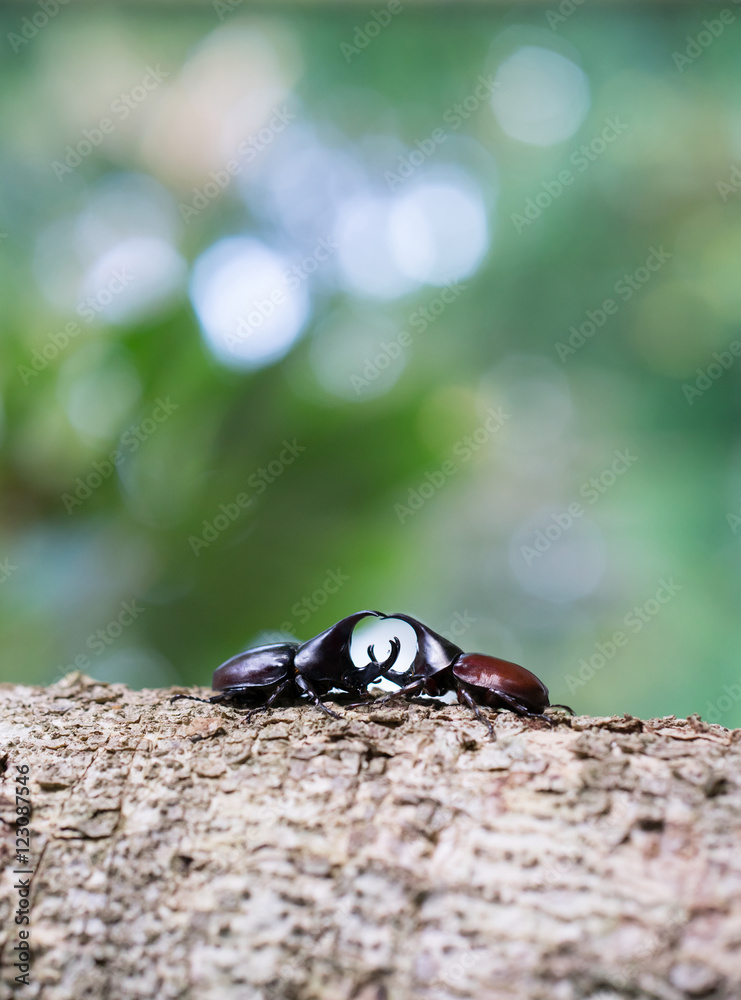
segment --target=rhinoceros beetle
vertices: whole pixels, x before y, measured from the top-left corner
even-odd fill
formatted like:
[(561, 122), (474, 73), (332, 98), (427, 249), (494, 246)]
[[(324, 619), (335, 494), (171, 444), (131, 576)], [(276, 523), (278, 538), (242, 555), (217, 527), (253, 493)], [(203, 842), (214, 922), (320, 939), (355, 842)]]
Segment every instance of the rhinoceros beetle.
[(544, 719), (551, 725), (553, 721), (543, 713), (547, 707), (561, 708), (573, 714), (573, 710), (564, 705), (550, 705), (548, 689), (532, 672), (514, 663), (483, 654), (467, 653), (411, 616), (399, 613), (385, 617), (405, 621), (416, 631), (417, 651), (413, 663), (406, 672), (400, 673), (386, 666), (381, 672), (385, 678), (402, 685), (399, 691), (377, 700), (376, 705), (400, 694), (408, 696), (422, 692), (435, 696), (455, 690), (459, 703), (466, 704), (487, 727), (490, 736), (495, 737), (490, 721), (479, 711), (479, 706), (508, 709), (521, 716)]
[(290, 642), (259, 646), (238, 654), (217, 667), (213, 675), (212, 688), (219, 693), (206, 699), (184, 694), (175, 695), (171, 700), (187, 699), (209, 703), (231, 702), (254, 709), (247, 715), (248, 720), (255, 712), (267, 709), (284, 693), (293, 700), (307, 696), (326, 714), (335, 718), (341, 717), (326, 707), (321, 699), (333, 688), (339, 688), (353, 695), (366, 696), (368, 685), (392, 668), (400, 650), (399, 639), (392, 639), (390, 655), (382, 663), (376, 660), (372, 646), (368, 647), (369, 663), (361, 668), (356, 667), (350, 656), (350, 644), (353, 631), (358, 622), (367, 616), (384, 617), (379, 611), (361, 611), (343, 619), (315, 637), (302, 644)]

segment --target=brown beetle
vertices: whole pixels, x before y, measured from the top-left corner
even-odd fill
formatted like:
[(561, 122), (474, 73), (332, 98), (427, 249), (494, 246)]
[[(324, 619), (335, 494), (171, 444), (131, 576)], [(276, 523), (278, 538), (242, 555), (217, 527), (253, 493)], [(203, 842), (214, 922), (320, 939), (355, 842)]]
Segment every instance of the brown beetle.
[(544, 719), (550, 724), (554, 722), (543, 713), (546, 708), (561, 708), (573, 714), (573, 710), (565, 705), (550, 705), (548, 689), (538, 677), (522, 666), (493, 656), (475, 653), (467, 653), (411, 616), (399, 613), (385, 617), (405, 621), (414, 628), (417, 639), (417, 653), (409, 670), (403, 673), (387, 668), (382, 671), (384, 677), (402, 686), (399, 691), (379, 700), (384, 702), (398, 694), (411, 695), (423, 692), (435, 696), (455, 690), (459, 702), (468, 706), (487, 727), (490, 735), (494, 738), (494, 730), (489, 720), (480, 712), (479, 705), (495, 709), (508, 709), (521, 716)]

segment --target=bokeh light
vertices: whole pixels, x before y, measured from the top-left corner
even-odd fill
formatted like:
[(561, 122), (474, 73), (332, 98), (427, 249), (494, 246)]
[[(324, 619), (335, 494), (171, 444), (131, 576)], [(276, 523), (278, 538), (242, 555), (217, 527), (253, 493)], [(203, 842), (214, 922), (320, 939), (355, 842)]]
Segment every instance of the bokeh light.
[(437, 285), (466, 278), (476, 269), (488, 247), (486, 214), (481, 197), (470, 185), (458, 186), (451, 183), (423, 183), (401, 196), (393, 207), (389, 223), (392, 254), (401, 272), (408, 277), (428, 284)]
[(395, 205), (391, 198), (367, 195), (349, 199), (340, 207), (336, 230), (336, 239), (339, 245), (338, 258), (343, 282), (348, 291), (367, 298), (391, 300), (407, 294), (420, 284), (420, 279), (404, 274), (393, 252), (391, 221)]
[(42, 231), (36, 244), (35, 267), (36, 278), (49, 303), (64, 311), (75, 311), (84, 322), (98, 322), (103, 319), (115, 325), (134, 324), (166, 310), (179, 299), (185, 286), (187, 266), (175, 245), (180, 235), (180, 222), (173, 197), (156, 181), (140, 174), (112, 174), (83, 197), (80, 213), (57, 220)]
[(498, 69), (495, 78), (497, 86), (492, 95), (491, 103), (499, 125), (507, 135), (526, 143), (538, 146), (549, 146), (569, 138), (578, 130), (590, 106), (590, 94), (587, 76), (574, 62), (552, 50), (530, 45), (521, 47), (505, 60)]
[(519, 526), (512, 538), (510, 546), (510, 566), (518, 582), (529, 593), (556, 603), (569, 603), (586, 597), (594, 591), (604, 573), (606, 558), (604, 541), (599, 526), (582, 515), (577, 518), (567, 509), (545, 509)]
[[(739, 683), (741, 544), (741, 361), (739, 61), (721, 38), (679, 72), (674, 57), (701, 28), (702, 6), (575, 5), (554, 28), (542, 6), (460, 8), (426, 9), (424, 18), (402, 15), (348, 62), (339, 45), (356, 31), (354, 10), (255, 9), (234, 3), (219, 19), (212, 8), (67, 7), (2, 66), (5, 126), (0, 154), (1, 458), (0, 553), (18, 568), (1, 581), (2, 679), (48, 683), (87, 655), (89, 674), (136, 683), (208, 682), (215, 665), (264, 635), (308, 638), (357, 608), (403, 609), (467, 648), (516, 660), (542, 676), (555, 698), (587, 713), (708, 714), (726, 686)], [(630, 630), (630, 644), (581, 689), (565, 691), (567, 677), (620, 628)], [(135, 599), (146, 610), (102, 655), (92, 655), (87, 639)], [(635, 632), (624, 624), (670, 578), (682, 588)], [(399, 623), (369, 623), (352, 641), (359, 663), (373, 634), (381, 656)], [(741, 724), (741, 702), (723, 712), (723, 723)], [(6, 36), (18, 29), (18, 11), (5, 9)], [(408, 634), (400, 666), (412, 661)]]
[(309, 312), (308, 294), (304, 286), (290, 287), (285, 278), (289, 262), (255, 239), (233, 238), (220, 241), (199, 257), (194, 266), (191, 290), (191, 297), (208, 345), (219, 360), (232, 367), (255, 368), (275, 362), (287, 352), (301, 332)]

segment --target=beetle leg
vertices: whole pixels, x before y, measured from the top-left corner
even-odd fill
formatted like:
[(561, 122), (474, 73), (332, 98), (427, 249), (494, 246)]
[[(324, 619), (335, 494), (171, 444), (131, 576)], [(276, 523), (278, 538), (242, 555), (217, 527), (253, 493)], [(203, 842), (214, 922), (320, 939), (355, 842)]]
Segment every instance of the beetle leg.
[(491, 739), (496, 741), (496, 735), (490, 720), (482, 714), (478, 706), (468, 691), (461, 687), (457, 687), (457, 694), (473, 712), (477, 719), (483, 723), (487, 728)]
[(410, 670), (404, 673), (402, 673), (389, 669), (383, 671), (382, 676), (392, 682), (403, 686), (408, 684), (410, 679), (413, 675), (413, 669), (410, 668)]
[(333, 718), (338, 719), (342, 718), (339, 714), (327, 708), (321, 700), (320, 696), (313, 688), (303, 675), (298, 674), (296, 677), (296, 686), (310, 696), (316, 706), (326, 714)]
[(557, 725), (556, 720), (542, 713), (537, 713), (526, 710), (518, 706), (518, 707), (510, 709), (515, 714), (521, 717), (531, 719), (537, 719), (546, 722), (551, 727)]
[[(425, 682), (425, 678), (421, 678), (381, 698), (375, 699), (371, 702), (375, 706), (383, 705), (399, 695), (412, 695), (416, 694), (423, 689)], [(357, 705), (351, 705), (347, 707), (360, 707), (368, 702)]]
[(183, 694), (178, 694), (171, 697), (170, 700), (171, 705), (175, 700), (192, 700), (204, 703), (211, 704), (218, 703), (224, 700), (224, 695), (216, 695), (209, 698), (201, 698), (194, 696)]
[(565, 705), (559, 704), (552, 704), (547, 707), (552, 708), (561, 709), (565, 711), (571, 715), (575, 715), (574, 710), (570, 707)]
[(520, 708), (513, 710), (522, 717), (541, 720), (546, 722), (549, 726), (554, 727), (557, 721), (542, 713), (535, 713)]
[(290, 679), (285, 680), (287, 681), (282, 682), (270, 696), (263, 705), (255, 707), (249, 711), (245, 717), (245, 722), (249, 722), (254, 714), (269, 709), (280, 695), (290, 684)]
[(556, 724), (555, 720), (542, 713), (534, 712), (528, 709), (515, 699), (496, 691), (496, 696), (505, 708), (522, 717), (543, 720), (550, 726), (554, 726)]

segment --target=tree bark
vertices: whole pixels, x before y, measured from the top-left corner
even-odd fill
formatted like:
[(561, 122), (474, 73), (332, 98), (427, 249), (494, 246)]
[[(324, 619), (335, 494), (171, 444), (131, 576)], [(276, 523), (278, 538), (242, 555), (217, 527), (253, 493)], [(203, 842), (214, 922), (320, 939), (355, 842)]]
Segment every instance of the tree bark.
[[(420, 703), (342, 710), (342, 720), (331, 720), (311, 706), (273, 709), (246, 722), (233, 707), (169, 701), (172, 690), (133, 691), (73, 673), (49, 688), (2, 685), (0, 689), (0, 757), (6, 762), (0, 790), (3, 875), (0, 897), (2, 973), (1, 995), (53, 1000), (183, 998), (198, 1000), (445, 1000), (466, 997), (526, 1000), (615, 1000), (629, 998), (739, 1000), (741, 992), (741, 733), (698, 720), (565, 717), (553, 728), (504, 713), (495, 718), (496, 740), (463, 707)], [(15, 828), (17, 775), (28, 764), (31, 808), (30, 985), (15, 983), (19, 924)]]

